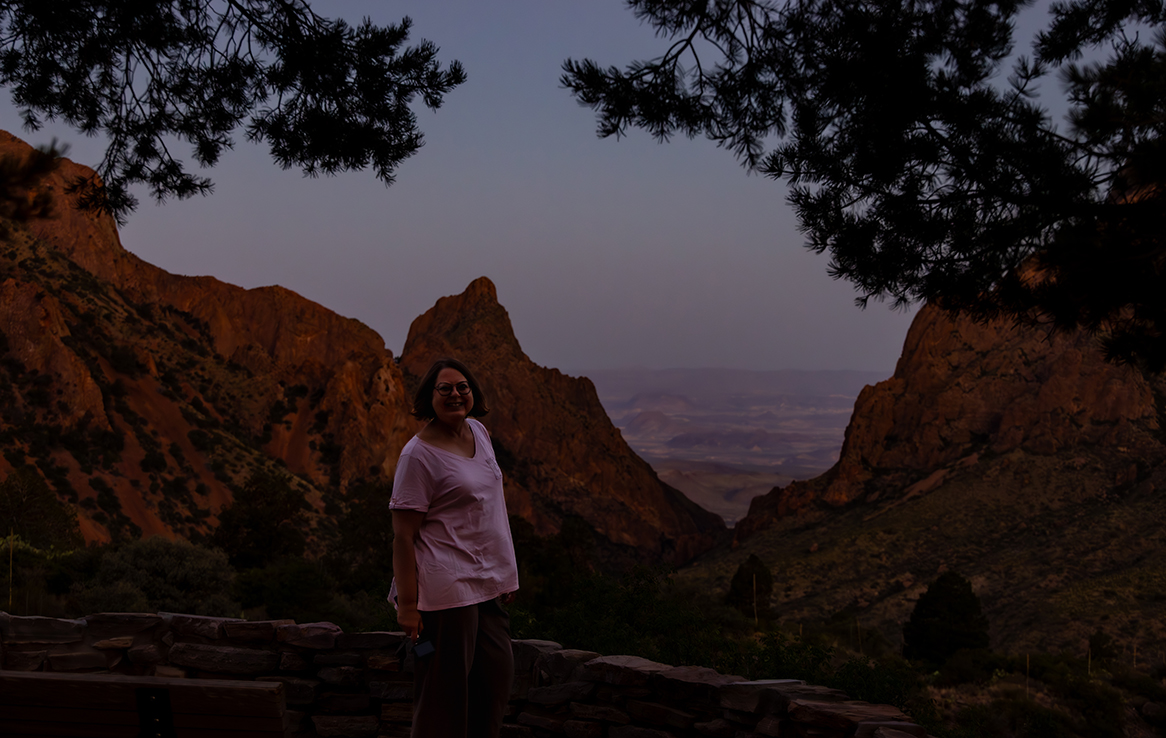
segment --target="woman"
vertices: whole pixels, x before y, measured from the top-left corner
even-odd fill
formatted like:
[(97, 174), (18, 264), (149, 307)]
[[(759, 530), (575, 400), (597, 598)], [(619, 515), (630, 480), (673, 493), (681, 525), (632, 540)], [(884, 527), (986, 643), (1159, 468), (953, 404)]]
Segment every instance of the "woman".
[(403, 448), (396, 470), (390, 506), (393, 512), (393, 584), (390, 595), (397, 607), (398, 622), (412, 642), (427, 638), (436, 649), (432, 655), (415, 657), (414, 737), (497, 736), (514, 678), (508, 616), (500, 604), (511, 602), (518, 587), (517, 568), (503, 492), (502, 478), (487, 431), (476, 419), (489, 411), (474, 375), (461, 363), (449, 358), (436, 361), (421, 381), (411, 414), (428, 422)]

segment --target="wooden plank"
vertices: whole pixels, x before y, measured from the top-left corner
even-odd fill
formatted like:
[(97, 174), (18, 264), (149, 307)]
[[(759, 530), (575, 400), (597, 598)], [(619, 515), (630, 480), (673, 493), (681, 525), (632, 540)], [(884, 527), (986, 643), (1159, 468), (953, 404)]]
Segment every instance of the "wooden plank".
[(268, 731), (242, 730), (236, 730), (226, 729), (222, 730), (208, 729), (184, 728), (180, 729), (176, 728), (175, 738), (282, 738), (286, 735), (282, 728), (277, 730)]
[(284, 686), (281, 682), (254, 682), (195, 680), (181, 680), (180, 684), (169, 684), (172, 710), (176, 717), (181, 714), (207, 714), (264, 717), (281, 717), (286, 709)]
[(284, 720), (281, 716), (260, 717), (190, 714), (174, 714), (173, 721), (175, 730), (227, 730), (225, 729), (282, 732)]
[(50, 673), (17, 673), (0, 671), (0, 704), (16, 705), (68, 706), (82, 708), (128, 710), (137, 713), (137, 705), (133, 689), (127, 689), (124, 683), (111, 675), (99, 680), (91, 679), (84, 681), (77, 680), (77, 675), (61, 675)]
[(168, 689), (174, 714), (213, 714), (260, 717), (279, 717), (285, 710), (284, 685), (279, 682), (259, 682), (236, 680), (212, 680), (176, 679), (100, 674), (89, 675), (35, 672), (0, 672), (0, 705), (18, 705), (127, 710), (137, 712), (136, 688)]
[[(38, 720), (65, 723), (128, 725), (138, 726), (139, 722), (138, 711), (104, 710), (89, 708), (76, 708), (61, 706), (52, 707), (21, 705), (5, 705), (0, 712), (0, 726), (4, 726), (10, 721), (27, 721)], [(5, 734), (0, 730), (0, 736)]]
[(132, 725), (111, 725), (50, 722), (43, 720), (27, 721), (26, 720), (0, 720), (0, 734), (6, 737), (24, 735), (39, 738), (139, 738), (139, 727), (136, 722)]

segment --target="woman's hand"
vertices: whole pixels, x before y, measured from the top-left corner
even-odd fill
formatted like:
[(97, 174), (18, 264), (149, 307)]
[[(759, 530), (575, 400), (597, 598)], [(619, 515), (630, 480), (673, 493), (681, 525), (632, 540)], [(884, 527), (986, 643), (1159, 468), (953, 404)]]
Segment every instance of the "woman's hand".
[(393, 566), (397, 589), (398, 624), (404, 629), (411, 642), (415, 642), (423, 627), (418, 609), (419, 597), (416, 564), (415, 541), (425, 517), (425, 512), (407, 510), (394, 510), (392, 516), (394, 536), (393, 547)]
[(416, 606), (399, 606), (397, 614), (398, 623), (405, 632), (410, 642), (415, 643), (420, 634), (423, 629), (423, 623), (419, 612)]
[(499, 599), (503, 605), (508, 605), (514, 602), (517, 596), (517, 591), (511, 592), (500, 595)]

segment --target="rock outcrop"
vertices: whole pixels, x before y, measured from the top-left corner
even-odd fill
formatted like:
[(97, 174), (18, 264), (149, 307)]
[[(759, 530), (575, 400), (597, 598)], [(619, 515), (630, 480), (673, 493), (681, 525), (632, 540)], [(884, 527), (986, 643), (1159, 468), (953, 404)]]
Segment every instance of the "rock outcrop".
[(580, 516), (612, 544), (682, 562), (710, 547), (725, 526), (719, 516), (707, 512), (658, 479), (650, 467), (632, 452), (601, 406), (593, 384), (585, 378), (574, 378), (537, 365), (522, 352), (505, 309), (498, 302), (494, 285), (485, 277), (474, 280), (462, 294), (444, 298), (412, 324), (401, 357), (401, 368), (418, 380), (437, 357), (459, 357), (474, 371), (488, 398), (491, 412), (482, 419), (500, 449), (499, 457), (508, 475), (507, 495), (509, 509), (533, 522), (537, 531), (545, 535), (557, 531), (565, 516)]
[(1000, 321), (979, 323), (927, 306), (919, 312), (906, 338), (903, 352), (892, 378), (865, 388), (858, 398), (838, 463), (822, 477), (776, 489), (753, 501), (748, 516), (737, 524), (735, 537), (739, 541), (780, 519), (818, 506), (841, 507), (857, 502), (886, 502), (925, 494), (939, 486), (952, 471), (973, 466), (983, 457), (1019, 450), (1041, 456), (1087, 452), (1104, 457), (1106, 449), (1121, 449), (1121, 456), (1142, 459), (1131, 471), (1127, 461), (1113, 470), (1114, 486), (1129, 485), (1149, 476), (1151, 469), (1166, 458), (1163, 429), (1166, 418), (1166, 380), (1146, 377), (1134, 368), (1107, 363), (1093, 339), (1083, 333), (1067, 334)]
[[(416, 430), (403, 371), (421, 373), (435, 354), (459, 354), (481, 368), (497, 408), (487, 419), (507, 467), (510, 510), (532, 521), (539, 533), (553, 533), (565, 515), (576, 515), (635, 559), (684, 561), (709, 547), (724, 527), (720, 520), (659, 481), (649, 467), (632, 453), (608, 419), (590, 382), (538, 367), (525, 357), (488, 279), (477, 280), (460, 298), (445, 298), (415, 323), (400, 367), (375, 331), (279, 286), (247, 290), (212, 278), (176, 276), (145, 262), (122, 248), (113, 219), (75, 209), (66, 190), (69, 181), (90, 171), (66, 160), (40, 186), (55, 197), (53, 217), (11, 225), (0, 249), (0, 476), (31, 462), (76, 509), (87, 541), (152, 535), (189, 536), (208, 532), (237, 489), (258, 469), (284, 467), (318, 513), (340, 501), (352, 484), (389, 482), (401, 447)], [(32, 153), (28, 145), (0, 131), (0, 158), (22, 158)]]
[[(186, 535), (213, 523), (213, 513), (231, 500), (230, 487), (246, 478), (247, 469), (277, 461), (304, 480), (308, 499), (322, 509), (318, 488), (344, 488), (357, 479), (382, 476), (412, 432), (401, 374), (382, 339), (372, 330), (278, 286), (246, 290), (210, 277), (173, 276), (124, 250), (112, 218), (77, 210), (66, 192), (67, 183), (89, 170), (66, 160), (40, 186), (54, 195), (53, 216), (13, 228), (0, 261), (0, 329), (7, 340), (6, 369), (15, 391), (3, 413), (8, 448), (0, 474), (25, 461), (36, 461), (64, 495), (79, 504), (83, 532), (88, 540), (108, 540), (114, 529), (127, 528), (128, 533)], [(78, 446), (105, 447), (96, 466), (83, 449), (53, 449), (53, 437), (77, 434)], [(0, 157), (19, 158), (31, 153), (26, 143), (0, 132)], [(29, 436), (42, 436), (43, 442), (29, 444)]]

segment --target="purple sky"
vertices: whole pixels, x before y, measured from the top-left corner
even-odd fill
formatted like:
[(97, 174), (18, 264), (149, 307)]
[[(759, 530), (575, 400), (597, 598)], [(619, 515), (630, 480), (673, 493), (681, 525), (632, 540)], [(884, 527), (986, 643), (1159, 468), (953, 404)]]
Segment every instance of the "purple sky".
[[(571, 372), (629, 366), (892, 370), (911, 317), (876, 304), (864, 311), (853, 306), (853, 289), (825, 275), (826, 259), (804, 250), (781, 184), (746, 173), (729, 154), (702, 140), (658, 144), (639, 131), (620, 141), (596, 139), (594, 116), (558, 87), (559, 65), (568, 56), (619, 65), (656, 54), (663, 45), (616, 0), (336, 1), (314, 3), (322, 14), (387, 23), (408, 15), (415, 20), (413, 39), (428, 38), (440, 46), (442, 60), (460, 59), (470, 76), (436, 115), (417, 106), (427, 145), (399, 169), (396, 185), (386, 188), (368, 171), (312, 180), (272, 165), (264, 148), (242, 141), (210, 174), (217, 186), (213, 196), (157, 206), (145, 199), (121, 235), (125, 247), (175, 274), (208, 274), (245, 287), (280, 284), (377, 330), (394, 353), (401, 350), (410, 322), (442, 296), (459, 292), (482, 274), (493, 279), (523, 347), (534, 362)], [(89, 163), (98, 159), (100, 143), (59, 127), (32, 134), (22, 131), (5, 94), (0, 125), (35, 144), (56, 137), (72, 145), (71, 158)]]

